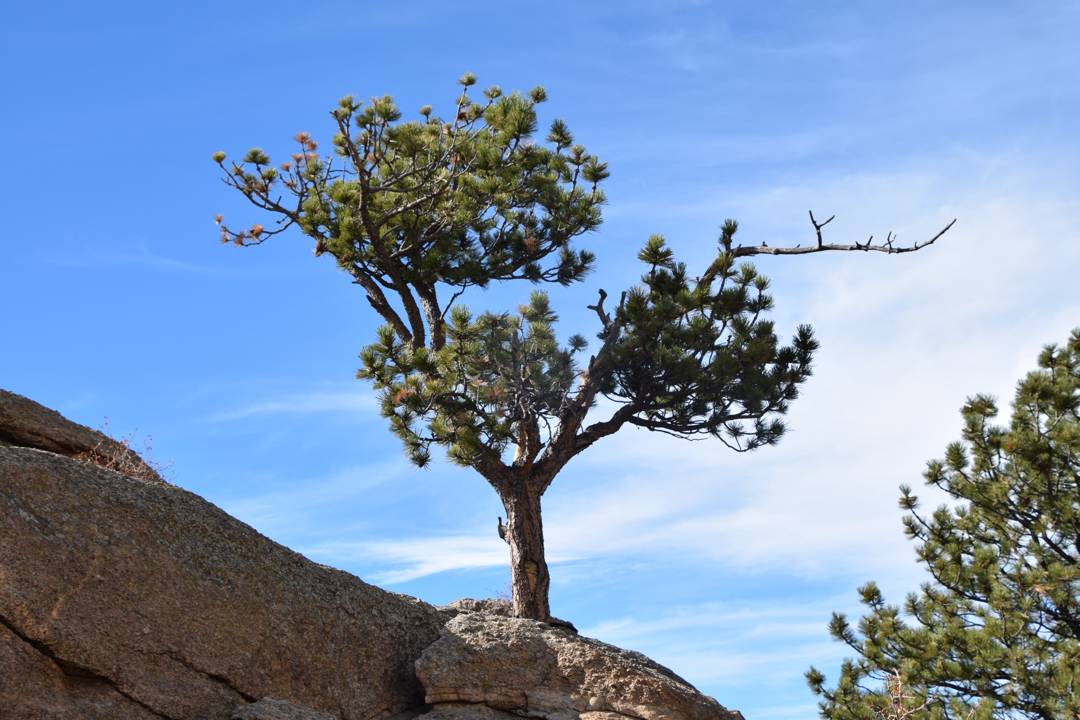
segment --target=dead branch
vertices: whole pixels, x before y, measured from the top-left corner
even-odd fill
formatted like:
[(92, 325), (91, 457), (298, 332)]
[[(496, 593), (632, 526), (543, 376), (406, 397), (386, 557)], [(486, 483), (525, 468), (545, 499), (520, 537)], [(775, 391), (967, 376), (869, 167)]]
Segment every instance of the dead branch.
[(821, 229), (835, 218), (835, 214), (824, 222), (819, 223), (815, 220), (811, 210), (810, 219), (815, 229), (817, 240), (816, 245), (804, 247), (798, 246), (792, 248), (770, 247), (763, 243), (759, 246), (737, 246), (730, 251), (737, 257), (765, 254), (774, 255), (792, 255), (807, 254), (825, 251), (876, 251), (891, 254), (914, 252), (932, 244), (949, 230), (955, 224), (956, 218), (929, 240), (906, 247), (893, 247), (894, 237), (890, 232), (884, 244), (872, 245), (873, 235), (863, 244), (856, 242), (852, 245), (824, 244)]

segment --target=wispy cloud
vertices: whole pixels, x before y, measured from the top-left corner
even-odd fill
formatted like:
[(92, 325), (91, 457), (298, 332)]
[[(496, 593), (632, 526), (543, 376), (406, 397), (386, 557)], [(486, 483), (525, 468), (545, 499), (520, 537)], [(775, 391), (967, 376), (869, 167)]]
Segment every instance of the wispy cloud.
[[(831, 611), (850, 604), (847, 598), (830, 598), (811, 602), (775, 599), (751, 605), (713, 602), (671, 607), (659, 617), (644, 619), (630, 617), (616, 618), (580, 628), (582, 634), (623, 647), (632, 647), (676, 671), (697, 687), (712, 687), (726, 706), (738, 709), (727, 700), (752, 685), (758, 693), (772, 686), (783, 686), (806, 670), (811, 664), (842, 656), (844, 649), (829, 640), (825, 626)], [(793, 708), (776, 706), (769, 717), (789, 717)]]
[[(461, 570), (508, 565), (509, 553), (506, 544), (493, 534), (485, 536), (464, 536), (430, 537), (399, 541), (347, 542), (333, 542), (306, 547), (304, 552), (314, 557), (330, 557), (340, 561), (361, 558), (370, 563), (380, 563), (393, 566), (395, 569), (371, 573), (370, 580), (382, 584), (394, 584), (449, 570)], [(555, 563), (561, 558), (554, 556), (549, 559)]]
[(726, 634), (730, 639), (779, 635), (801, 634), (820, 631), (820, 627), (816, 622), (822, 612), (836, 606), (840, 599), (831, 597), (827, 602), (788, 604), (775, 601), (762, 605), (735, 607), (730, 603), (710, 602), (690, 606), (680, 605), (662, 616), (644, 620), (633, 618), (607, 619), (583, 630), (599, 637), (618, 638), (618, 642), (632, 644), (648, 636), (662, 637), (674, 631), (692, 628), (728, 628), (733, 631)]
[[(405, 472), (399, 463), (369, 463), (343, 468), (328, 474), (307, 478), (302, 482), (294, 482), (284, 487), (279, 484), (263, 489), (248, 490), (241, 495), (217, 500), (227, 512), (269, 535), (279, 538), (291, 537), (298, 528), (312, 529), (318, 518), (326, 518), (330, 513), (330, 509), (353, 503), (377, 486), (396, 480)], [(335, 525), (334, 532), (343, 532), (344, 528)]]
[(369, 412), (377, 408), (375, 399), (369, 392), (354, 391), (321, 391), (291, 395), (277, 399), (259, 401), (234, 410), (220, 412), (205, 418), (209, 422), (226, 422), (246, 419), (257, 416), (280, 414), (308, 414), (346, 411), (351, 412)]

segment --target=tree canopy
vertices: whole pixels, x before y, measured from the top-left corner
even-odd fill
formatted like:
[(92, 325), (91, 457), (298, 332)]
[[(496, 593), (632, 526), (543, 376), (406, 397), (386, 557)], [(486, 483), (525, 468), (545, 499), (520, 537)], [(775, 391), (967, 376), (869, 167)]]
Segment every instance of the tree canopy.
[[(337, 126), (332, 158), (316, 154), (318, 144), (307, 131), (295, 134), (299, 150), (277, 168), (261, 148), (250, 149), (239, 164), (225, 165), (225, 152), (213, 156), (225, 172), (224, 180), (257, 206), (276, 215), (276, 229), (257, 224), (234, 232), (218, 217), (222, 241), (246, 246), (259, 244), (294, 225), (315, 241), (315, 256), (328, 252), (365, 292), (369, 303), (393, 328), (398, 337), (412, 348), (441, 348), (445, 338), (444, 319), (454, 301), (468, 286), (485, 287), (492, 281), (516, 279), (567, 284), (581, 279), (593, 268), (594, 254), (573, 248), (572, 239), (601, 225), (600, 207), (607, 201), (598, 184), (609, 175), (606, 165), (577, 142), (563, 120), (552, 122), (545, 147), (531, 140), (538, 127), (535, 105), (547, 100), (544, 88), (537, 86), (526, 96), (493, 86), (484, 91), (485, 102), (473, 102), (465, 92), (476, 81), (469, 72), (458, 81), (464, 88), (448, 121), (432, 114), (431, 105), (420, 108), (421, 121), (398, 122), (402, 116), (391, 95), (371, 99), (367, 104), (351, 95), (342, 98), (331, 114)], [(452, 293), (450, 300), (439, 301), (439, 284)]]
[(906, 535), (919, 543), (917, 556), (932, 578), (905, 600), (903, 621), (899, 606), (888, 605), (872, 581), (858, 590), (869, 611), (854, 630), (843, 614), (833, 614), (829, 632), (857, 652), (856, 659), (844, 661), (837, 687), (827, 690), (824, 676), (813, 667), (806, 675), (814, 692), (822, 697), (821, 715), (836, 720), (872, 718), (890, 705), (884, 692), (866, 683), (890, 675), (908, 691), (908, 708), (921, 707), (911, 718), (1021, 717), (1054, 720), (1080, 717), (1080, 379), (1080, 330), (1074, 331), (1065, 346), (1046, 346), (1038, 360), (1039, 368), (1019, 383), (1008, 427), (991, 423), (998, 411), (995, 399), (981, 394), (970, 399), (963, 409), (963, 440), (949, 445), (943, 459), (928, 463), (925, 481), (946, 491), (957, 504), (940, 506), (930, 515), (920, 514), (918, 499), (903, 485), (900, 506), (911, 513), (904, 520)]

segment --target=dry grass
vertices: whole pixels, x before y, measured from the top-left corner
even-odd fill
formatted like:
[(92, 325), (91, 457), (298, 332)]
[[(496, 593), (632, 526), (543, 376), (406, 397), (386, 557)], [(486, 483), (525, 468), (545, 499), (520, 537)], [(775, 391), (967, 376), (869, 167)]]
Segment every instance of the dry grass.
[(164, 465), (155, 462), (152, 455), (152, 437), (148, 434), (143, 442), (143, 447), (141, 451), (132, 446), (137, 429), (120, 438), (114, 438), (108, 430), (109, 422), (107, 416), (99, 428), (103, 435), (115, 444), (111, 449), (104, 439), (98, 442), (94, 449), (79, 458), (106, 469), (113, 470), (138, 479), (165, 483), (172, 485), (175, 478), (175, 471), (170, 470), (175, 462), (175, 458)]

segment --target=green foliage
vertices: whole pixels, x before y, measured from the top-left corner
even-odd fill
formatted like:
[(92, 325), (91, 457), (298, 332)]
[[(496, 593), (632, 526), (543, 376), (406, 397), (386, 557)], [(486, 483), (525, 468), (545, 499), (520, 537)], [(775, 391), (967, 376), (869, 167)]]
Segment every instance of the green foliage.
[(553, 327), (557, 319), (544, 292), (533, 292), (528, 305), (519, 306), (517, 315), (486, 313), (475, 319), (465, 306), (453, 307), (447, 326), (447, 343), (436, 353), (406, 348), (388, 325), (379, 330), (379, 341), (363, 348), (358, 377), (371, 381), (380, 393), (382, 411), (412, 462), (423, 468), (431, 459), (431, 445), (442, 445), (453, 462), (474, 467), (498, 463), (509, 444), (518, 442), (521, 427), (544, 427), (550, 439), (563, 424), (579, 420), (598, 392), (621, 405), (609, 433), (626, 423), (683, 437), (709, 433), (740, 452), (777, 442), (784, 432), (781, 416), (811, 373), (812, 355), (817, 346), (809, 326), (800, 327), (791, 347), (780, 347), (771, 323), (761, 316), (773, 306), (766, 281), (749, 263), (738, 266), (724, 250), (704, 277), (691, 281), (683, 264), (675, 263), (663, 237), (654, 234), (638, 256), (650, 267), (639, 286), (632, 288), (598, 335), (603, 344), (584, 374), (579, 372), (573, 356), (588, 344), (580, 335), (571, 336), (565, 349), (557, 343)]
[(558, 317), (551, 311), (545, 292), (533, 291), (528, 305), (520, 305), (516, 315), (485, 313), (476, 319), (465, 306), (454, 306), (447, 324), (447, 343), (434, 354), (423, 348), (412, 352), (398, 341), (389, 325), (380, 329), (378, 342), (365, 346), (360, 355), (363, 365), (357, 377), (371, 381), (380, 394), (382, 415), (390, 420), (393, 433), (403, 442), (409, 459), (420, 468), (428, 464), (432, 443), (446, 447), (448, 458), (461, 466), (473, 466), (484, 460), (497, 461), (514, 437), (513, 426), (531, 417), (557, 415), (564, 406), (577, 372), (572, 355), (586, 345), (583, 337), (572, 337), (568, 348), (559, 348), (552, 328)]
[(904, 623), (899, 607), (887, 605), (873, 582), (859, 589), (870, 612), (859, 621), (857, 633), (842, 614), (834, 614), (829, 632), (858, 653), (858, 659), (844, 661), (837, 688), (825, 689), (823, 674), (812, 668), (806, 675), (815, 694), (823, 695), (822, 716), (836, 720), (873, 717), (886, 701), (882, 691), (867, 688), (864, 682), (897, 670), (905, 685), (930, 705), (912, 718), (1013, 717), (1059, 719), (1080, 717), (1080, 442), (1080, 331), (1076, 330), (1064, 347), (1048, 346), (1039, 357), (1040, 370), (1030, 373), (1018, 386), (1009, 428), (991, 424), (998, 411), (994, 399), (981, 395), (970, 399), (964, 407), (963, 442), (950, 444), (943, 459), (928, 463), (926, 481), (947, 491), (960, 504), (940, 507), (929, 517), (922, 516), (910, 488), (902, 487), (901, 507), (911, 513), (904, 522), (907, 535), (920, 543), (917, 556), (933, 576), (918, 594), (909, 594), (903, 611), (913, 622)]
[[(721, 439), (732, 448), (743, 451), (778, 442), (785, 428), (778, 416), (787, 412), (789, 402), (797, 397), (799, 386), (810, 377), (812, 356), (818, 345), (809, 326), (800, 326), (791, 346), (780, 348), (773, 324), (762, 317), (773, 305), (768, 282), (749, 262), (737, 266), (729, 247), (737, 225), (729, 220), (720, 239), (721, 253), (702, 278), (690, 279), (685, 264), (675, 262), (663, 236), (653, 234), (637, 257), (649, 266), (640, 286), (631, 289), (616, 316), (621, 336), (615, 344), (599, 391), (635, 410), (630, 423), (683, 437), (706, 433)], [(753, 421), (748, 429), (743, 420)]]
[[(294, 225), (315, 241), (316, 256), (327, 252), (367, 291), (372, 304), (414, 350), (425, 345), (427, 323), (434, 351), (444, 340), (436, 298), (436, 284), (449, 285), (455, 292), (499, 280), (518, 279), (567, 285), (584, 277), (593, 268), (594, 254), (573, 248), (572, 238), (599, 227), (605, 197), (598, 184), (608, 176), (607, 165), (578, 146), (567, 152), (571, 135), (561, 119), (552, 124), (550, 149), (531, 140), (538, 127), (535, 105), (547, 99), (543, 87), (534, 88), (527, 97), (490, 87), (484, 103), (473, 103), (464, 92), (458, 97), (450, 121), (433, 116), (431, 105), (421, 108), (422, 121), (401, 121), (401, 114), (390, 95), (364, 102), (349, 95), (330, 113), (337, 125), (332, 156), (318, 156), (316, 143), (307, 132), (294, 136), (300, 150), (276, 170), (262, 148), (250, 149), (241, 162), (225, 169), (223, 152), (212, 156), (225, 170), (224, 181), (242, 192), (252, 203), (279, 216), (277, 228), (256, 233), (222, 227), (222, 241), (244, 246), (260, 243)], [(468, 89), (477, 79), (468, 72), (458, 82)]]

